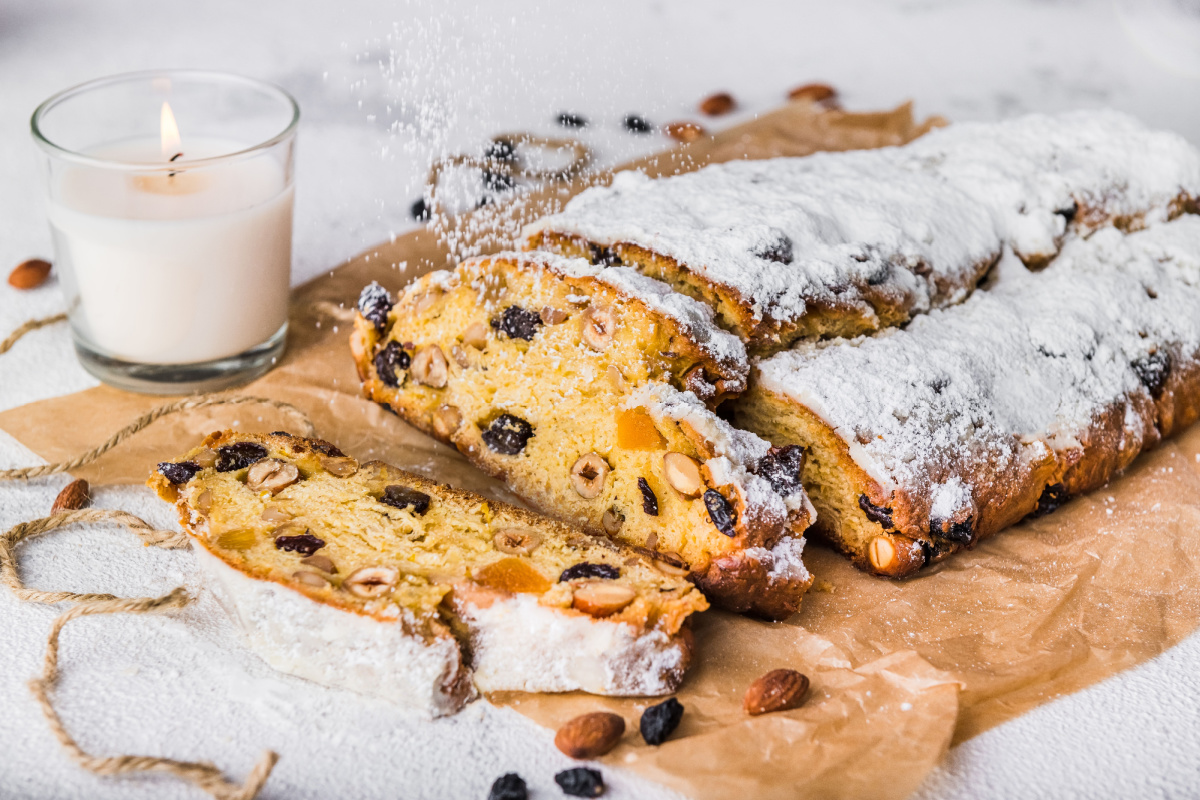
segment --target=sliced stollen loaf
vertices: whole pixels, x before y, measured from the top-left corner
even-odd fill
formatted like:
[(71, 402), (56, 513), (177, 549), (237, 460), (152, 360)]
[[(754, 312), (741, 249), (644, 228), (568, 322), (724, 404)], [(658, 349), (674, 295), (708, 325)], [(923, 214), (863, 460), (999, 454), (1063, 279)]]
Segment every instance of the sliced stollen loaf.
[(813, 511), (798, 481), (804, 454), (797, 448), (774, 449), (759, 437), (732, 429), (709, 409), (744, 390), (749, 365), (740, 341), (715, 326), (708, 307), (628, 268), (600, 268), (578, 259), (541, 253), (500, 255), (469, 260), (452, 272), (429, 273), (409, 286), (395, 302), (377, 285), (368, 286), (361, 297), (351, 345), (366, 394), (423, 430), (455, 445), (474, 465), (503, 480), (535, 509), (641, 549), (666, 569), (689, 575), (712, 599), (726, 607), (776, 618), (792, 614), (812, 580), (798, 558)]
[(1033, 513), (1052, 511), (1068, 497), (1103, 485), (1145, 449), (1200, 418), (1200, 217), (1190, 215), (1128, 235), (1112, 227), (1068, 243), (1054, 263), (1039, 274), (1027, 272), (1014, 257), (995, 287), (976, 293), (962, 305), (920, 316), (903, 329), (865, 338), (808, 344), (757, 363), (750, 390), (737, 402), (736, 421), (772, 440), (797, 442), (809, 448), (804, 480), (819, 514), (816, 527), (864, 568), (888, 575), (906, 575), (939, 556), (969, 545)]
[(962, 302), (1008, 245), (1030, 265), (1043, 265), (1054, 256), (1068, 232), (1088, 233), (1110, 223), (1127, 231), (1195, 209), (1200, 192), (1200, 154), (1177, 134), (1150, 131), (1131, 118), (1114, 112), (1094, 111), (1051, 116), (1034, 115), (1000, 123), (952, 125), (900, 147), (711, 165), (693, 173), (653, 180), (635, 172), (618, 173), (611, 186), (588, 189), (569, 202), (564, 211), (527, 226), (524, 247), (584, 257), (598, 264), (627, 264), (711, 305), (720, 324), (744, 340), (751, 355), (768, 355), (805, 338), (857, 335), (902, 324), (917, 313)]
[(243, 629), (250, 646), (272, 666), (317, 682), (386, 698), (438, 715), (455, 711), (472, 695), (472, 681), (481, 690), (572, 691), (622, 695), (659, 695), (676, 689), (690, 658), (689, 616), (708, 604), (691, 583), (657, 569), (647, 558), (538, 515), (434, 483), (380, 462), (358, 463), (325, 442), (285, 434), (253, 435), (226, 431), (214, 434), (175, 462), (164, 462), (148, 482), (162, 498), (175, 503), (214, 592)]

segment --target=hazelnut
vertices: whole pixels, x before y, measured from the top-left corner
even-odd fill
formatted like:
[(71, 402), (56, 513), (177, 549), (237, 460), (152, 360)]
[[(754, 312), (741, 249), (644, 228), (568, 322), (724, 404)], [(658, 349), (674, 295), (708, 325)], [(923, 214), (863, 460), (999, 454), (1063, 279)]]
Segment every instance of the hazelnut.
[(218, 454), (211, 449), (205, 448), (196, 454), (191, 460), (203, 469), (214, 467), (218, 458)]
[(446, 385), (448, 374), (448, 363), (439, 345), (430, 345), (417, 352), (411, 363), (411, 374), (417, 382), (435, 388), (442, 388)]
[(194, 503), (197, 510), (203, 513), (207, 514), (211, 509), (213, 501), (213, 496), (210, 490), (205, 489), (197, 495)]
[(682, 453), (676, 452), (669, 452), (663, 455), (663, 463), (664, 477), (669, 485), (685, 497), (690, 498), (698, 497), (703, 490), (704, 486), (701, 476), (699, 463), (694, 459)]
[(314, 568), (329, 574), (337, 574), (337, 569), (333, 561), (327, 556), (317, 554), (308, 556), (302, 559), (300, 563)]
[(611, 344), (616, 326), (616, 320), (610, 309), (602, 307), (590, 307), (583, 316), (582, 338), (587, 345), (598, 351), (603, 351)]
[(466, 328), (461, 337), (464, 344), (474, 347), (479, 350), (484, 350), (487, 344), (488, 328), (483, 322), (475, 322)]
[(695, 141), (704, 135), (706, 131), (703, 126), (693, 122), (680, 121), (667, 124), (664, 130), (667, 136), (677, 141), (684, 143), (689, 143)]
[(576, 492), (585, 499), (593, 499), (599, 495), (604, 487), (610, 468), (606, 461), (597, 453), (593, 452), (584, 455), (577, 459), (571, 470), (571, 483)]
[(610, 508), (603, 513), (602, 518), (602, 527), (609, 536), (615, 536), (620, 530), (624, 522), (624, 516), (614, 508)]
[(649, 550), (653, 551), (657, 548), (658, 536), (656, 532), (652, 532), (646, 536), (645, 547)]
[(568, 319), (568, 312), (547, 306), (542, 308), (539, 316), (544, 325), (555, 325), (560, 324)]
[(573, 607), (594, 617), (600, 618), (609, 616), (628, 606), (636, 597), (636, 592), (630, 587), (608, 581), (596, 581), (582, 584), (575, 589), (573, 599)]
[(362, 598), (375, 598), (386, 594), (394, 588), (399, 576), (398, 570), (387, 567), (376, 566), (360, 568), (348, 575), (343, 583), (343, 587), (356, 596)]
[(471, 365), (464, 349), (460, 346), (456, 344), (451, 347), (451, 354), (456, 363), (462, 368), (466, 369)]
[(314, 587), (324, 587), (328, 585), (328, 580), (323, 576), (314, 572), (300, 570), (295, 572), (292, 576), (295, 581), (302, 584)]
[(450, 440), (462, 422), (461, 412), (453, 405), (442, 405), (433, 413), (432, 420), (434, 429), (438, 436)]
[(284, 523), (291, 520), (291, 515), (273, 506), (266, 506), (263, 511), (260, 517), (261, 521), (276, 523)]
[(246, 483), (249, 488), (255, 491), (268, 491), (273, 495), (298, 481), (300, 476), (298, 468), (293, 464), (272, 457), (255, 462), (248, 470)]
[(415, 309), (416, 313), (424, 313), (441, 299), (443, 292), (440, 288), (433, 287), (419, 296), (415, 304)]
[(614, 391), (618, 393), (624, 393), (628, 388), (628, 384), (619, 368), (615, 365), (610, 364), (607, 369), (607, 378)]
[(328, 472), (336, 477), (342, 478), (352, 476), (357, 472), (359, 467), (358, 463), (354, 458), (348, 457), (336, 457), (322, 456), (319, 460), (322, 467)]
[(532, 530), (520, 528), (507, 528), (497, 532), (493, 538), (494, 545), (501, 552), (512, 555), (529, 555), (541, 544), (541, 536)]

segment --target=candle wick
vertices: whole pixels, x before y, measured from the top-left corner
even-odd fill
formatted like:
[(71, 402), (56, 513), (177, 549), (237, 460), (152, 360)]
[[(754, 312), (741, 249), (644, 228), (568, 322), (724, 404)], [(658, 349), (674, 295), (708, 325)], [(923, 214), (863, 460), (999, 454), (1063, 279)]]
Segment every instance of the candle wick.
[[(169, 158), (169, 162), (173, 162), (183, 156), (183, 152), (178, 152)], [(172, 171), (168, 173), (168, 178), (173, 178), (177, 173), (176, 171)]]

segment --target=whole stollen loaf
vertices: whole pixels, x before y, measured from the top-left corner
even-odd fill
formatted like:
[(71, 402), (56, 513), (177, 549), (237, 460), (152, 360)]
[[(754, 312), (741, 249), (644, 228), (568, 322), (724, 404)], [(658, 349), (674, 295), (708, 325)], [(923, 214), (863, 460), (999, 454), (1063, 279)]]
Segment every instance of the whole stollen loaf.
[(380, 462), (358, 463), (326, 442), (283, 434), (258, 435), (227, 431), (216, 433), (175, 461), (162, 463), (147, 483), (164, 499), (175, 504), (213, 592), (245, 632), (248, 645), (273, 667), (321, 683), (391, 700), (436, 716), (454, 712), (478, 690), (581, 691), (613, 695), (660, 695), (676, 689), (691, 658), (690, 616), (708, 605), (692, 584), (655, 566), (652, 559), (535, 514), (432, 482)]
[(896, 326), (927, 310), (955, 305), (967, 297), (1007, 246), (1031, 267), (1048, 264), (1066, 240), (1110, 225), (1129, 232), (1200, 208), (1200, 152), (1174, 133), (1150, 131), (1131, 117), (1111, 111), (1081, 111), (1054, 116), (1032, 115), (998, 123), (963, 123), (936, 130), (902, 147), (712, 165), (688, 174), (655, 180), (633, 172), (618, 173), (611, 186), (588, 189), (569, 202), (563, 212), (532, 223), (524, 233), (525, 247), (584, 257), (598, 264), (628, 265), (712, 306), (719, 324), (744, 340), (751, 355), (770, 355), (798, 341), (819, 337), (859, 335)]
[(903, 575), (1032, 514), (1051, 511), (1070, 496), (1100, 487), (1130, 464), (1139, 453), (1200, 418), (1200, 217), (1188, 215), (1128, 235), (1113, 227), (1067, 243), (1055, 261), (1041, 273), (1028, 273), (1013, 258), (994, 287), (976, 293), (962, 305), (921, 315), (904, 328), (871, 337), (806, 344), (756, 363), (749, 392), (737, 401), (737, 421), (770, 440), (797, 442), (808, 448), (804, 481), (818, 510), (817, 529), (866, 568), (888, 575)]

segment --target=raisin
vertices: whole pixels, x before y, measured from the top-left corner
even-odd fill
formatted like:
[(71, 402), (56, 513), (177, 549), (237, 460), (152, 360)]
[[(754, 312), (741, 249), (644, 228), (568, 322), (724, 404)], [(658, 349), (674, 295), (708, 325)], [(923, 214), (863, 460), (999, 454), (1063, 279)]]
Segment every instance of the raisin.
[(634, 114), (627, 114), (623, 120), (623, 125), (626, 130), (630, 132), (642, 134), (649, 133), (654, 129), (651, 123), (641, 116)]
[(595, 564), (588, 562), (582, 562), (568, 568), (561, 573), (559, 581), (564, 582), (575, 579), (586, 578), (615, 579), (620, 576), (619, 568), (606, 564)]
[(1056, 210), (1054, 213), (1062, 217), (1068, 225), (1073, 221), (1078, 211), (1078, 204), (1072, 201), (1071, 205), (1065, 208)]
[(387, 386), (396, 387), (400, 384), (400, 371), (406, 370), (411, 362), (411, 357), (397, 341), (391, 341), (375, 356), (374, 363), (376, 371), (382, 382)]
[(518, 417), (508, 414), (502, 414), (493, 421), (481, 436), (485, 444), (493, 451), (505, 455), (516, 455), (524, 449), (528, 441), (534, 434), (532, 426), (526, 421)]
[(804, 449), (797, 445), (790, 445), (780, 448), (771, 448), (767, 455), (758, 466), (758, 474), (769, 482), (778, 494), (784, 496), (793, 494), (802, 488), (801, 477), (805, 459)]
[(893, 529), (892, 513), (890, 509), (885, 507), (876, 506), (871, 503), (865, 495), (860, 495), (858, 503), (868, 519), (880, 525), (886, 529)]
[(1160, 399), (1166, 386), (1172, 363), (1169, 353), (1162, 351), (1156, 351), (1130, 364), (1139, 380), (1147, 389), (1154, 400)]
[(318, 550), (325, 546), (326, 542), (307, 532), (303, 534), (275, 537), (274, 542), (276, 549), (291, 552), (296, 552), (306, 557), (312, 555)]
[(709, 489), (704, 492), (703, 499), (711, 520), (716, 528), (723, 534), (730, 537), (735, 537), (735, 516), (732, 508), (727, 500), (719, 492)]
[(501, 138), (493, 141), (485, 148), (484, 155), (486, 159), (505, 162), (515, 160), (516, 154), (516, 146), (511, 140)]
[(184, 485), (202, 469), (197, 463), (189, 461), (175, 463), (169, 462), (159, 463), (157, 469), (169, 482), (175, 485)]
[(659, 507), (656, 495), (651, 488), (645, 478), (638, 477), (638, 485), (642, 495), (642, 499), (643, 511), (650, 516), (658, 516), (659, 512)]
[(528, 341), (532, 339), (539, 327), (543, 324), (539, 314), (522, 308), (518, 306), (508, 306), (499, 317), (491, 320), (491, 326), (511, 338), (516, 338)]
[(414, 202), (410, 208), (410, 213), (413, 218), (418, 221), (426, 222), (430, 220), (432, 216), (432, 210), (430, 204), (423, 198)]
[(516, 185), (515, 180), (512, 176), (506, 173), (484, 170), (482, 176), (485, 189), (491, 192), (504, 192), (513, 189)]
[(249, 466), (267, 457), (268, 453), (267, 449), (261, 445), (253, 442), (237, 442), (219, 448), (215, 469), (219, 472), (231, 472)]
[(560, 126), (571, 128), (583, 128), (587, 126), (588, 122), (586, 118), (580, 114), (569, 112), (562, 112), (557, 116), (557, 121)]
[(555, 775), (555, 781), (560, 787), (564, 794), (572, 796), (593, 798), (602, 795), (606, 789), (600, 771), (584, 767), (577, 767), (560, 772)]
[(376, 282), (372, 282), (361, 291), (357, 307), (363, 318), (372, 323), (377, 331), (381, 333), (386, 329), (388, 315), (393, 307), (393, 302), (389, 292)]
[(290, 438), (295, 438), (294, 435), (289, 432), (280, 430), (281, 431), (274, 431), (269, 434), (272, 436), (280, 436)]
[(414, 514), (423, 515), (429, 510), (431, 498), (428, 494), (400, 485), (390, 485), (385, 487), (383, 496), (379, 498), (380, 502), (402, 510), (411, 507)]
[(753, 251), (755, 256), (762, 259), (783, 264), (791, 264), (793, 260), (793, 242), (789, 237), (781, 232), (776, 232), (772, 239)]
[(1037, 507), (1034, 513), (1037, 516), (1048, 514), (1054, 511), (1067, 501), (1068, 496), (1064, 486), (1060, 483), (1046, 486), (1038, 501)]
[(589, 246), (591, 254), (591, 261), (595, 264), (605, 266), (620, 266), (624, 264), (613, 248), (605, 247), (593, 244)]
[(639, 724), (640, 732), (648, 745), (661, 745), (679, 725), (685, 708), (676, 698), (670, 698), (663, 702), (649, 707), (642, 714)]
[(488, 800), (527, 800), (528, 794), (526, 782), (516, 773), (507, 773), (494, 781), (488, 796)]
[(318, 439), (312, 439), (310, 443), (311, 448), (317, 452), (330, 457), (341, 458), (345, 457), (345, 453), (332, 444), (326, 441)]
[(931, 519), (930, 524), (930, 530), (931, 534), (956, 543), (965, 545), (970, 544), (973, 537), (973, 520), (969, 519), (959, 522), (947, 524), (947, 520)]

